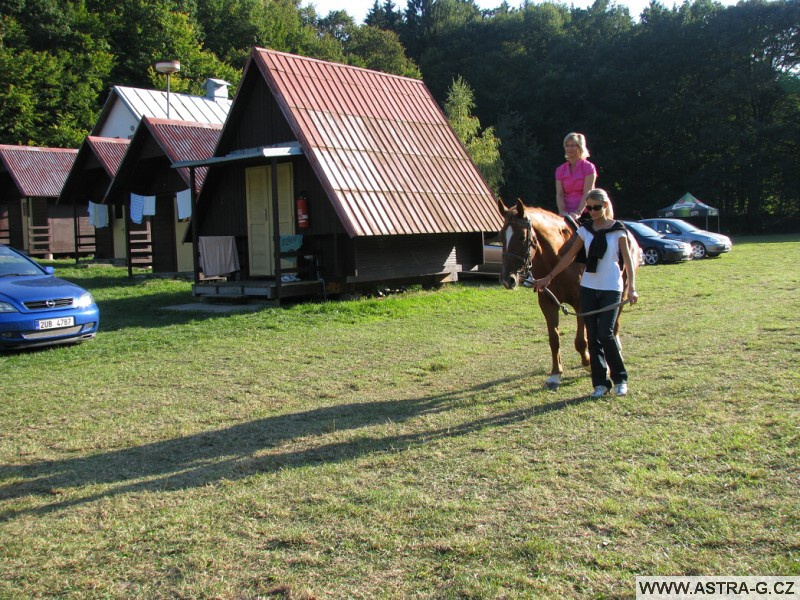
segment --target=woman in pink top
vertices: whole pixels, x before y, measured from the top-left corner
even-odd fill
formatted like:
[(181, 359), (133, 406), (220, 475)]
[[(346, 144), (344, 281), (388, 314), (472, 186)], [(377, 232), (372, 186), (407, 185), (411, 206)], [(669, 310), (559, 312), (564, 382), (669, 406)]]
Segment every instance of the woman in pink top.
[(568, 133), (564, 140), (566, 162), (558, 167), (555, 172), (556, 198), (559, 214), (563, 216), (569, 215), (576, 219), (584, 211), (587, 194), (594, 188), (597, 175), (596, 167), (586, 159), (590, 156), (583, 133)]

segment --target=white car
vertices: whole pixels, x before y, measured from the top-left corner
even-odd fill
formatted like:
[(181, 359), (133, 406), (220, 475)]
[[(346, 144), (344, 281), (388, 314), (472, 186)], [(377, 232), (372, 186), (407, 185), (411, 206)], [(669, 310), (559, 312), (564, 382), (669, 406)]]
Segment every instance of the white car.
[(640, 221), (663, 235), (668, 239), (678, 240), (691, 243), (693, 259), (700, 259), (706, 257), (715, 257), (732, 249), (732, 243), (729, 237), (697, 228), (683, 220), (670, 218), (653, 218)]

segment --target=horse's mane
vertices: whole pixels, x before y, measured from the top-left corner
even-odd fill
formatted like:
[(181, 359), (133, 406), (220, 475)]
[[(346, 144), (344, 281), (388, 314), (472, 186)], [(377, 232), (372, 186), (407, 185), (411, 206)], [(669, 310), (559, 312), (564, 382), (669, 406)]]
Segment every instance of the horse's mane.
[(564, 243), (570, 239), (572, 235), (572, 231), (567, 225), (564, 218), (548, 210), (538, 207), (526, 207), (525, 214), (530, 221), (540, 241), (547, 241), (557, 251), (562, 247)]

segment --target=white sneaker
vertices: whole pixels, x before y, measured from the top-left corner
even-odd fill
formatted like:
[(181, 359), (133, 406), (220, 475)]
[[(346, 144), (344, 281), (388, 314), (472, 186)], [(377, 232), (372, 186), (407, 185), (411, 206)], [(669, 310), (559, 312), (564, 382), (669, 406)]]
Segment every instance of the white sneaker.
[(626, 382), (622, 382), (614, 386), (614, 394), (617, 396), (626, 396), (628, 392), (628, 386)]
[(597, 385), (594, 390), (590, 396), (592, 398), (599, 398), (604, 396), (609, 393), (609, 389), (604, 385)]

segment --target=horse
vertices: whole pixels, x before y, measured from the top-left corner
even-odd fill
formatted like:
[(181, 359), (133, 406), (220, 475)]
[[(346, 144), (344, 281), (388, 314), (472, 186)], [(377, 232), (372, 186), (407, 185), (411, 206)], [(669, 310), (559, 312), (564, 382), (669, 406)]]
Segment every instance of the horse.
[[(503, 219), (503, 224), (499, 236), (503, 246), (500, 280), (506, 289), (516, 289), (523, 277), (541, 278), (551, 271), (561, 257), (575, 241), (576, 237), (563, 218), (547, 210), (536, 207), (526, 207), (520, 200), (510, 209), (498, 198), (498, 209)], [(580, 308), (580, 284), (585, 264), (574, 261), (552, 281), (548, 289), (553, 294), (539, 293), (538, 302), (546, 322), (552, 359), (552, 369), (544, 384), (554, 390), (560, 386), (563, 370), (560, 348), (559, 315), (563, 305), (570, 305), (576, 314), (577, 324), (574, 346), (580, 356), (581, 364), (588, 371), (590, 364), (586, 332)], [(632, 258), (635, 268), (639, 263), (639, 245), (628, 235), (632, 250)], [(619, 329), (619, 314), (614, 328), (615, 336)]]

